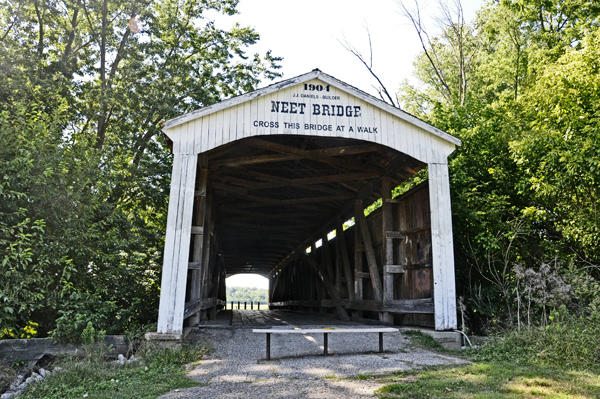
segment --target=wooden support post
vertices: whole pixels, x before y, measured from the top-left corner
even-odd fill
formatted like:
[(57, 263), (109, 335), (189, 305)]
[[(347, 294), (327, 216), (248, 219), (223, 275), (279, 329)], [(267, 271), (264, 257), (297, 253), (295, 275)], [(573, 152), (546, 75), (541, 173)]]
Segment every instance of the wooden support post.
[[(196, 301), (203, 296), (202, 287), (203, 254), (206, 208), (206, 199), (208, 179), (208, 172), (205, 156), (200, 156), (199, 162), (201, 167), (199, 175), (196, 184), (194, 209), (195, 207), (195, 217), (193, 223), (196, 228), (196, 233), (193, 237), (193, 243), (192, 262), (199, 264), (199, 268), (191, 270), (190, 301)], [(189, 326), (196, 326), (200, 321), (200, 311), (189, 317)], [(194, 226), (191, 231), (194, 233)]]
[[(202, 276), (202, 298), (209, 298), (212, 293), (211, 288), (212, 267), (214, 266), (211, 261), (211, 255), (213, 243), (213, 238), (214, 222), (212, 217), (213, 207), (211, 194), (206, 194), (206, 210), (204, 232), (203, 236), (204, 240), (203, 239)], [(208, 312), (204, 309), (201, 314), (201, 319), (207, 318)]]
[[(361, 203), (361, 205), (355, 204), (354, 213), (354, 285), (354, 300), (359, 301), (363, 301), (363, 280), (361, 276), (363, 265), (363, 251), (361, 251), (361, 247), (363, 247), (361, 234), (358, 225), (358, 218), (355, 216), (360, 212), (365, 213)], [(362, 312), (358, 310), (352, 312), (352, 317), (357, 318), (362, 317)]]
[(336, 239), (339, 246), (343, 268), (347, 286), (348, 294), (348, 298), (353, 301), (354, 298), (354, 281), (352, 275), (351, 268), (349, 260), (348, 253), (343, 226), (343, 222), (338, 218), (336, 233)]
[(341, 254), (339, 242), (339, 238), (337, 236), (337, 231), (336, 229), (335, 248), (335, 282), (338, 292), (341, 296), (343, 291), (342, 282), (342, 267)]
[(324, 333), (324, 356), (327, 356), (328, 354), (328, 333)]
[(204, 227), (205, 235), (204, 233), (203, 238), (202, 271), (202, 278), (203, 298), (207, 298), (210, 293), (207, 288), (208, 288), (208, 280), (210, 272), (210, 267), (209, 263), (211, 250), (211, 233), (213, 224), (212, 221), (212, 197), (209, 193), (206, 196), (206, 209), (204, 222), (205, 228)]
[[(394, 242), (393, 238), (387, 236), (386, 232), (394, 230), (393, 225), (392, 203), (388, 202), (391, 198), (392, 183), (391, 178), (386, 176), (382, 178), (382, 226), (383, 248), (383, 300), (384, 308), (386, 303), (394, 300), (394, 275), (388, 271), (388, 266), (394, 265)], [(380, 320), (393, 325), (393, 314), (386, 312), (380, 314)]]
[(326, 229), (322, 229), (322, 264), (324, 265), (330, 279), (332, 282), (335, 276), (332, 265), (330, 247)]
[[(377, 263), (371, 239), (370, 233), (366, 219), (364, 215), (364, 209), (361, 200), (356, 200), (356, 207), (357, 211), (355, 216), (362, 237), (366, 256), (374, 292), (375, 300), (378, 301), (382, 301), (382, 286)], [(363, 209), (363, 211), (358, 211), (359, 209)]]
[(456, 294), (451, 213), (448, 167), (447, 163), (429, 163), (428, 167), (431, 219), (433, 280), (434, 284), (434, 314), (436, 330), (457, 329), (456, 306)]
[(176, 153), (174, 157), (166, 232), (158, 323), (156, 332), (166, 334), (181, 334), (183, 330), (183, 320), (190, 247), (194, 193), (197, 162), (198, 158), (197, 154), (182, 154)]

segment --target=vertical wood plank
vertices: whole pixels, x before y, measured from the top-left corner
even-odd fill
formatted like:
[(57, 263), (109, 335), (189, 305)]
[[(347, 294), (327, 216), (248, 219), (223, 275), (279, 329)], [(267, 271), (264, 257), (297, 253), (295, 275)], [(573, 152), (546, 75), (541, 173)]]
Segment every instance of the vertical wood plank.
[(334, 238), (335, 242), (335, 280), (336, 288), (341, 298), (343, 292), (342, 285), (342, 267), (341, 254), (339, 242), (339, 239), (336, 231), (336, 237)]
[(174, 245), (177, 219), (179, 215), (178, 212), (180, 199), (179, 194), (182, 176), (182, 156), (179, 154), (175, 154), (173, 163), (168, 212), (163, 264), (163, 272), (161, 282), (161, 291), (159, 307), (159, 315), (157, 328), (157, 332), (162, 333), (169, 333), (170, 326), (172, 323), (172, 314), (174, 306), (173, 288), (171, 283), (174, 277), (176, 265)]
[(359, 277), (360, 273), (362, 272), (363, 266), (363, 254), (360, 250), (362, 243), (362, 239), (356, 216), (358, 213), (363, 212), (364, 214), (364, 209), (362, 209), (362, 205), (358, 206), (355, 205), (355, 223), (354, 227), (355, 237), (354, 253), (355, 269), (355, 284), (354, 282), (355, 288), (354, 300), (363, 300), (363, 279)]
[(184, 199), (184, 206), (181, 227), (181, 237), (179, 246), (178, 275), (176, 293), (176, 305), (173, 320), (173, 330), (182, 331), (186, 289), (187, 281), (187, 274), (190, 254), (191, 232), (196, 173), (198, 156), (194, 154), (187, 155), (187, 168), (185, 185), (180, 192)]
[(448, 168), (447, 164), (441, 164), (431, 163), (429, 167), (429, 182), (431, 217), (432, 251), (434, 290), (434, 314), (436, 330), (457, 329), (456, 308), (455, 275), (453, 249), (453, 241), (451, 223), (451, 213)]
[(170, 193), (170, 199), (165, 246), (165, 253), (163, 263), (163, 274), (161, 284), (161, 293), (157, 331), (161, 333), (168, 333), (181, 334), (183, 326), (183, 317), (189, 254), (195, 178), (197, 161), (197, 155), (175, 154), (173, 169), (173, 175)]
[(209, 282), (208, 280), (211, 266), (209, 263), (211, 251), (211, 229), (213, 225), (213, 220), (212, 216), (213, 206), (212, 195), (207, 193), (206, 198), (206, 212), (204, 224), (204, 231), (206, 233), (202, 236), (204, 237), (202, 267), (201, 271), (202, 273), (203, 297), (207, 298), (209, 294), (208, 288)]
[[(193, 225), (203, 227), (204, 225), (206, 210), (206, 197), (208, 178), (208, 171), (205, 156), (200, 155), (200, 172), (197, 180), (195, 201), (194, 205), (195, 209), (195, 216)], [(193, 238), (193, 243), (192, 262), (200, 262), (200, 268), (191, 271), (190, 301), (194, 301), (202, 298), (202, 264), (203, 254), (204, 234), (196, 234)], [(189, 323), (190, 326), (196, 326), (200, 321), (200, 312), (190, 316)]]
[(384, 285), (383, 283), (384, 294), (383, 298), (384, 302), (394, 300), (393, 293), (394, 293), (393, 280), (394, 275), (387, 272), (387, 265), (394, 265), (393, 248), (393, 239), (387, 237), (385, 232), (393, 230), (393, 225), (392, 204), (386, 200), (391, 199), (391, 177), (382, 177), (382, 219), (383, 253), (384, 264), (383, 271)]

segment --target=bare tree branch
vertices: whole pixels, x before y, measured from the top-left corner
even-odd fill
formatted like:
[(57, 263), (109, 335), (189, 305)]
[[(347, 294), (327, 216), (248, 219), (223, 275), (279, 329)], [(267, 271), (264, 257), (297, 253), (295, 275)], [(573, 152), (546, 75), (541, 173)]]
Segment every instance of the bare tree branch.
[(397, 3), (401, 9), (401, 13), (411, 22), (418, 36), (425, 55), (428, 59), (439, 81), (446, 93), (445, 97), (450, 101), (452, 97), (452, 92), (445, 78), (440, 66), (440, 62), (435, 51), (435, 48), (431, 41), (422, 21), (421, 16), (421, 11), (418, 0), (414, 0), (415, 4), (415, 11), (410, 11), (403, 2), (402, 0), (397, 0)]
[(383, 84), (380, 79), (373, 70), (373, 51), (371, 37), (370, 32), (367, 25), (365, 27), (369, 44), (369, 62), (367, 63), (366, 59), (361, 52), (344, 37), (343, 41), (338, 39), (338, 42), (348, 51), (358, 58), (361, 62), (367, 69), (372, 76), (376, 79), (379, 84), (379, 87), (375, 87), (379, 94), (381, 98), (384, 102), (389, 102), (393, 106), (399, 108), (399, 103), (394, 101), (394, 100), (387, 89)]

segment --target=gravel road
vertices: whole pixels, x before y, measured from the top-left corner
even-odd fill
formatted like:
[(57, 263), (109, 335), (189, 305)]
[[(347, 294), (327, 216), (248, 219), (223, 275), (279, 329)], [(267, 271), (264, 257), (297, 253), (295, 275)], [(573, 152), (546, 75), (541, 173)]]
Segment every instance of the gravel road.
[[(371, 380), (348, 379), (362, 374), (375, 375), (417, 368), (429, 365), (464, 364), (465, 360), (412, 347), (410, 339), (399, 332), (384, 334), (384, 353), (378, 353), (378, 333), (340, 334), (329, 334), (329, 356), (323, 357), (323, 334), (302, 335), (298, 334), (271, 334), (271, 361), (265, 361), (265, 334), (254, 333), (248, 328), (195, 329), (188, 339), (201, 339), (210, 343), (214, 349), (199, 365), (192, 368), (189, 373), (190, 378), (207, 385), (173, 391), (161, 397), (162, 399), (203, 398), (245, 398), (249, 399), (284, 398), (374, 398), (373, 391), (382, 386)], [(303, 328), (322, 328), (326, 326), (303, 326)]]

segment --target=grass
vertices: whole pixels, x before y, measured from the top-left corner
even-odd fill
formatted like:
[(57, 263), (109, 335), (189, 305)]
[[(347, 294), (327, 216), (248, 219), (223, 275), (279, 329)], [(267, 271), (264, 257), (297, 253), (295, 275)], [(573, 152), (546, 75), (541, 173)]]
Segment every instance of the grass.
[(429, 336), (413, 331), (406, 331), (414, 346), (449, 354), (459, 354), (477, 363), (456, 367), (437, 367), (398, 373), (385, 377), (378, 377), (376, 381), (386, 384), (375, 393), (380, 399), (463, 398), (499, 399), (528, 398), (600, 398), (600, 371), (597, 329), (592, 322), (583, 327), (576, 321), (523, 332), (507, 332), (479, 349), (459, 352), (446, 350)]
[(406, 330), (402, 333), (411, 338), (411, 342), (414, 347), (417, 347), (442, 353), (460, 355), (463, 353), (461, 351), (446, 349), (436, 340), (432, 336), (424, 334), (420, 331), (416, 330)]
[(200, 385), (187, 377), (182, 365), (198, 360), (207, 349), (202, 346), (174, 349), (156, 349), (146, 348), (138, 352), (139, 361), (123, 365), (108, 361), (96, 355), (85, 358), (68, 358), (59, 363), (63, 370), (54, 373), (42, 382), (30, 386), (21, 399), (58, 399), (81, 398), (87, 394), (86, 398), (113, 399), (130, 399), (155, 398), (174, 389), (190, 387)]
[(431, 368), (423, 371), (405, 372), (390, 376), (380, 381), (389, 383), (375, 392), (379, 399), (392, 399), (451, 398), (510, 399), (515, 398), (600, 398), (600, 376), (591, 372), (579, 371), (568, 371), (560, 369), (519, 366), (511, 363), (499, 362), (497, 363), (477, 363), (465, 366), (449, 368), (445, 367)]

